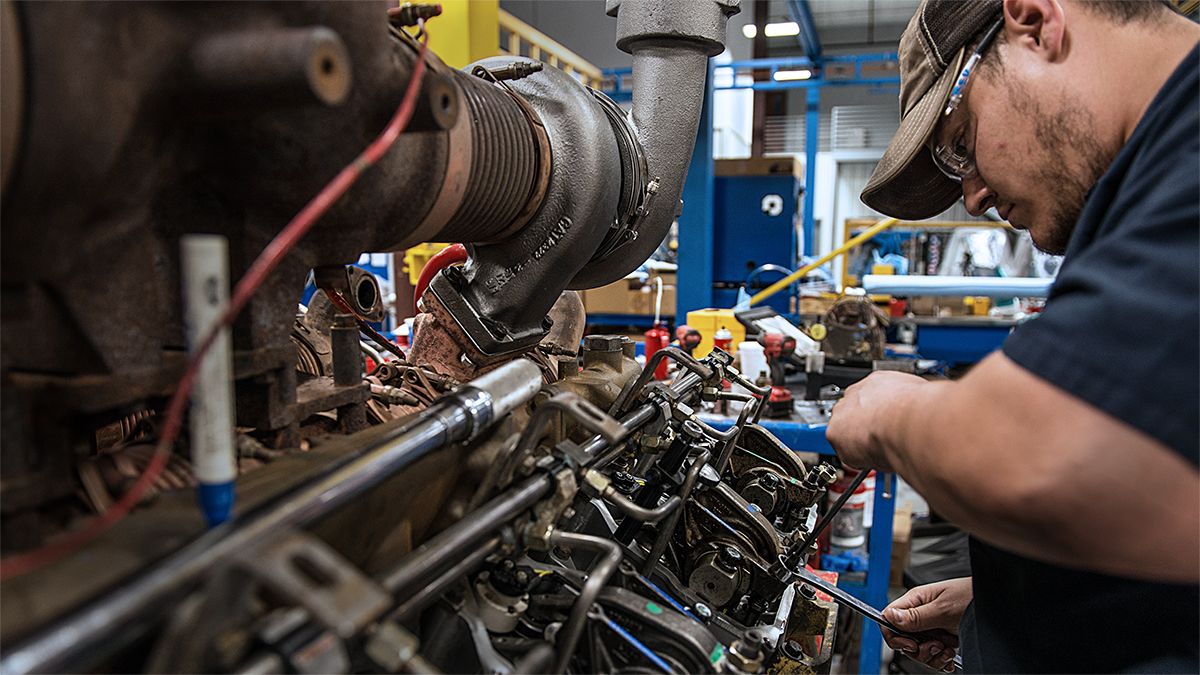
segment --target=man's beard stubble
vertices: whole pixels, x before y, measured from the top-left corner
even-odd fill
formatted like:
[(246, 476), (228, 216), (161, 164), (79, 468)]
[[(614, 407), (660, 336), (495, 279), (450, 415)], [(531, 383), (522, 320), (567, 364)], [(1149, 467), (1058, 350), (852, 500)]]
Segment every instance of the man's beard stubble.
[(1033, 160), (1037, 167), (1035, 174), (1039, 184), (1056, 186), (1055, 198), (1049, 230), (1041, 241), (1034, 240), (1035, 247), (1047, 253), (1060, 256), (1065, 253), (1089, 192), (1106, 170), (1120, 148), (1106, 150), (1097, 140), (1094, 121), (1090, 112), (1065, 102), (1060, 110), (1052, 113), (1045, 112), (1039, 102), (1010, 88), (1010, 97), (1023, 99), (1018, 107), (1027, 111), (1034, 121), (1037, 137), (1042, 147), (1042, 157)]
[(1094, 119), (1088, 111), (1063, 100), (1061, 109), (1047, 113), (1040, 101), (1012, 80), (1005, 80), (1009, 103), (1015, 111), (1027, 116), (1034, 121), (1034, 131), (1041, 146), (1041, 155), (1030, 159), (1037, 185), (1054, 185), (1056, 202), (1052, 208), (1049, 229), (1039, 240), (1030, 233), (1033, 244), (1039, 250), (1052, 255), (1063, 255), (1066, 251), (1088, 193), (1108, 168), (1120, 148), (1105, 149), (1096, 139)]

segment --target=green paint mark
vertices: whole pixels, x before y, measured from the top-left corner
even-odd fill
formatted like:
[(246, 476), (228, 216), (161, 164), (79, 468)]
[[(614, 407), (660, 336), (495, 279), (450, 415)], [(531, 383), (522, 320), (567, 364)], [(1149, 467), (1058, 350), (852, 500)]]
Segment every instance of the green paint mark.
[(722, 646), (718, 644), (719, 645), (715, 646), (709, 657), (711, 663), (715, 664), (722, 658), (723, 654), (723, 650)]
[(646, 606), (646, 610), (653, 614), (658, 615), (663, 613), (663, 608), (656, 604), (652, 602), (647, 602)]

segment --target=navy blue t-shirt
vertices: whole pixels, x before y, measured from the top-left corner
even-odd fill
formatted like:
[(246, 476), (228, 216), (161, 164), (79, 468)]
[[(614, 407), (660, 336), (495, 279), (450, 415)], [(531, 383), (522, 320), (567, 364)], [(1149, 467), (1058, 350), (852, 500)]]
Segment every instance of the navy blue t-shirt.
[[(1193, 50), (1165, 83), (1122, 150), (1088, 196), (1042, 315), (1015, 330), (1002, 348), (1008, 358), (1078, 398), (1150, 435), (1196, 466), (1200, 444), (1200, 136), (1200, 51)], [(977, 541), (971, 541), (975, 601), (963, 624), (964, 659), (969, 672), (1106, 672), (1127, 670), (1200, 672), (1200, 587), (1152, 583), (1075, 570), (1031, 560)], [(1120, 495), (1096, 494), (1094, 499), (1121, 499)]]

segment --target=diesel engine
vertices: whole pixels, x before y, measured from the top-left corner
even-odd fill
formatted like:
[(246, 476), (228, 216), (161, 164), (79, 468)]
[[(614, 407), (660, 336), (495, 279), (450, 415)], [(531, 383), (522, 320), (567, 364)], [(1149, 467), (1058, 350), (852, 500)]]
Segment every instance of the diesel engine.
[[(709, 57), (723, 50), (726, 18), (739, 10), (737, 0), (608, 0), (618, 46), (632, 55), (636, 91), (629, 111), (555, 67), (522, 57), (495, 57), (456, 71), (437, 58), (438, 6), (299, 2), (44, 3), (3, 1), (3, 134), (0, 551), (0, 667), (3, 671), (342, 672), (810, 672), (828, 669), (836, 608), (797, 579), (813, 547), (816, 508), (836, 474), (828, 464), (807, 465), (758, 423), (769, 391), (743, 376), (719, 348), (701, 359), (667, 348), (639, 366), (629, 337), (584, 334), (586, 316), (576, 291), (611, 283), (638, 267), (661, 242), (677, 213), (700, 114)], [(421, 294), (411, 350), (402, 351), (370, 328), (385, 312), (378, 283), (352, 264), (363, 252), (395, 251), (424, 241), (461, 242), (465, 260), (441, 266)], [(197, 509), (195, 491), (209, 489), (210, 448), (225, 448), (229, 513)], [(716, 429), (703, 415), (717, 403), (736, 412), (736, 424)], [(652, 378), (663, 359), (671, 363), (671, 378)], [(302, 306), (300, 296), (309, 281), (319, 290)]]

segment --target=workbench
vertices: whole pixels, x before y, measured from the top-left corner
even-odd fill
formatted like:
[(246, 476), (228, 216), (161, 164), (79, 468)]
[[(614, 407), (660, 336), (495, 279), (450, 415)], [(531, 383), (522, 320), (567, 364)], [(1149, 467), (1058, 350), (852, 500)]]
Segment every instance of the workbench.
[[(865, 583), (839, 581), (839, 585), (863, 601), (880, 610), (888, 604), (888, 596), (895, 503), (894, 475), (877, 472), (874, 500), (874, 515), (868, 543), (868, 567)], [(797, 400), (797, 419), (784, 420), (763, 418), (759, 423), (794, 452), (816, 453), (823, 456), (835, 456), (835, 452), (826, 439), (825, 415), (816, 403)], [(881, 672), (882, 638), (878, 625), (871, 621), (863, 619), (858, 673), (876, 675)], [(721, 430), (727, 429), (736, 422), (734, 417), (703, 413), (699, 417), (707, 424)]]
[(1000, 348), (1012, 330), (1020, 321), (1014, 319), (970, 316), (949, 317), (911, 317), (899, 321), (912, 324), (916, 332), (916, 349), (922, 358), (940, 361), (953, 365), (976, 363), (992, 352)]

